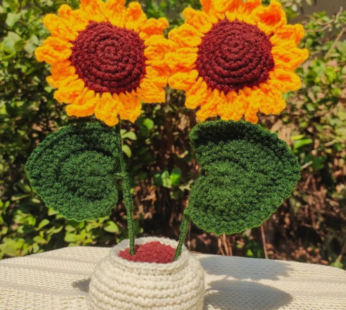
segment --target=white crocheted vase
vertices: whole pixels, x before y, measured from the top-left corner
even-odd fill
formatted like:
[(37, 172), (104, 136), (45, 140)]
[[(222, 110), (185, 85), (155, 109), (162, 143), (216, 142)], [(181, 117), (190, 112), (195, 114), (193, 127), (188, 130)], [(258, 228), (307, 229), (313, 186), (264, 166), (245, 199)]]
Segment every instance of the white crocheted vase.
[[(118, 256), (119, 252), (129, 247), (128, 240), (125, 240), (110, 250), (110, 254), (97, 265), (91, 277), (91, 281), (89, 286), (88, 303), (88, 309), (95, 310), (202, 310), (204, 298), (204, 271), (199, 261), (189, 253), (184, 246), (181, 256), (174, 262), (166, 264), (135, 262), (129, 261)], [(151, 237), (136, 239), (136, 245), (140, 245), (148, 242), (157, 241), (163, 244), (176, 248), (178, 242), (168, 239)]]

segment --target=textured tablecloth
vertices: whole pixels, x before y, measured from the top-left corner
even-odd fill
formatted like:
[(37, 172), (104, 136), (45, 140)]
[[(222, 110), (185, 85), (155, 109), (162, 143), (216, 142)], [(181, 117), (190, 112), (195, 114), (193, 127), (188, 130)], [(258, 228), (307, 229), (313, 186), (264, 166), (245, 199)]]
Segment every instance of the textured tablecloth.
[[(245, 258), (204, 255), (196, 255), (205, 269), (206, 275), (206, 285), (205, 310), (270, 310), (274, 309), (317, 310), (333, 310), (346, 309), (346, 272), (337, 268), (292, 262)], [(86, 310), (86, 295), (88, 290), (89, 278), (96, 264), (109, 253), (109, 249), (93, 247), (73, 247), (20, 258), (7, 259), (0, 261), (0, 310), (67, 310)]]

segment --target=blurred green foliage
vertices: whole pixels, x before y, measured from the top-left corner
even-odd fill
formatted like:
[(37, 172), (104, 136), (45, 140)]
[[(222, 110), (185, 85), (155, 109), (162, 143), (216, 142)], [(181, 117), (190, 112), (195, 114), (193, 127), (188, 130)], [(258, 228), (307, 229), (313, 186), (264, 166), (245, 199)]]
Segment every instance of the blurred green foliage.
[[(260, 122), (268, 128), (279, 133), (279, 137), (287, 142), (299, 158), (302, 168), (302, 178), (293, 195), (264, 226), (267, 239), (265, 247), (270, 258), (291, 259), (326, 264), (346, 268), (346, 189), (345, 185), (346, 135), (346, 43), (345, 36), (346, 12), (340, 12), (337, 16), (329, 17), (323, 12), (302, 20), (308, 33), (301, 45), (310, 49), (310, 59), (297, 70), (303, 81), (303, 87), (299, 92), (286, 94), (288, 109), (280, 116), (261, 117)], [(0, 258), (25, 255), (59, 248), (64, 246), (85, 245), (110, 246), (127, 236), (125, 208), (120, 201), (109, 217), (87, 222), (68, 221), (45, 206), (32, 191), (25, 174), (24, 165), (33, 149), (49, 133), (68, 123), (64, 107), (53, 99), (53, 90), (44, 80), (49, 74), (47, 65), (36, 62), (33, 52), (49, 34), (42, 24), (42, 17), (48, 13), (55, 13), (61, 4), (65, 3), (78, 8), (79, 0), (3, 0), (0, 9)], [(122, 134), (125, 142), (123, 152), (127, 155), (136, 207), (135, 218), (136, 233), (162, 235), (177, 239), (182, 211), (186, 204), (193, 181), (198, 175), (198, 167), (191, 151), (188, 135), (196, 121), (194, 112), (183, 108), (184, 96), (179, 92), (167, 90), (167, 103), (162, 105), (145, 105), (143, 113), (135, 124), (124, 123)], [(263, 240), (259, 228), (232, 236), (218, 238), (192, 227), (188, 238), (190, 249), (204, 252), (264, 257)], [(172, 28), (183, 22), (181, 13), (186, 6), (200, 7), (199, 0), (167, 0), (163, 1), (143, 0), (142, 4), (149, 17), (168, 16)], [(296, 0), (282, 0), (290, 19), (299, 15), (292, 4), (301, 4)]]

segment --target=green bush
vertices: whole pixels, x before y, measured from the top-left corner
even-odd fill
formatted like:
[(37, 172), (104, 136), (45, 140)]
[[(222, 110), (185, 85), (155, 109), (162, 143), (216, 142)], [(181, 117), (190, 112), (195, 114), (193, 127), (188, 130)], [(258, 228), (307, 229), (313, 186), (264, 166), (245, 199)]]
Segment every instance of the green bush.
[[(302, 178), (293, 195), (264, 226), (267, 239), (266, 249), (270, 258), (300, 260), (346, 267), (346, 261), (342, 254), (346, 251), (346, 190), (345, 186), (346, 132), (346, 46), (345, 35), (346, 12), (342, 12), (331, 18), (322, 12), (304, 20), (307, 33), (302, 45), (310, 49), (310, 59), (298, 70), (304, 84), (300, 92), (287, 94), (288, 108), (280, 117), (261, 117), (260, 122), (273, 131), (279, 131), (279, 137), (289, 144), (298, 157), (303, 170)], [(49, 73), (47, 65), (36, 62), (33, 52), (49, 34), (42, 24), (42, 17), (48, 13), (55, 13), (61, 4), (66, 3), (76, 8), (79, 0), (3, 0), (0, 9), (0, 232), (0, 258), (31, 254), (67, 246), (82, 245), (110, 246), (126, 237), (126, 216), (123, 204), (119, 203), (114, 209), (111, 216), (94, 221), (80, 222), (68, 221), (46, 207), (32, 192), (25, 174), (24, 165), (33, 149), (46, 135), (69, 122), (63, 107), (53, 99), (52, 89), (45, 80)], [(184, 108), (184, 98), (181, 93), (167, 90), (167, 103), (159, 106), (145, 105), (143, 114), (135, 124), (125, 124), (122, 134), (126, 144), (123, 150), (128, 158), (136, 207), (135, 218), (136, 233), (162, 235), (177, 239), (182, 212), (186, 204), (193, 181), (198, 175), (198, 167), (191, 150), (188, 134), (196, 123), (194, 112)], [(218, 237), (203, 232), (192, 226), (189, 236), (190, 249), (204, 252), (263, 257), (264, 253), (260, 229), (226, 237)], [(185, 6), (200, 7), (199, 2), (194, 0), (184, 1), (171, 0), (167, 1), (144, 0), (145, 12), (151, 17), (169, 16), (171, 28), (182, 23), (181, 13)], [(293, 0), (281, 1), (287, 8), (288, 16), (293, 19), (297, 14), (292, 8)]]

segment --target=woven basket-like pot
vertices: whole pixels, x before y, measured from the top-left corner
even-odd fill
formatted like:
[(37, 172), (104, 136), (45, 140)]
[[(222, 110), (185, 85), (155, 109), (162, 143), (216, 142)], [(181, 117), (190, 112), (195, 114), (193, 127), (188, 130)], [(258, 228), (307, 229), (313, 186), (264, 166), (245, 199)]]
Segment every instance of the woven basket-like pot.
[[(204, 298), (204, 271), (199, 261), (191, 255), (184, 246), (181, 256), (175, 262), (166, 264), (134, 262), (123, 259), (117, 254), (128, 247), (128, 239), (112, 248), (109, 255), (99, 263), (91, 277), (88, 299), (88, 309), (94, 310), (202, 310)], [(154, 241), (158, 241), (163, 244), (176, 248), (178, 242), (168, 239), (151, 237), (137, 239), (136, 244), (138, 245)]]

